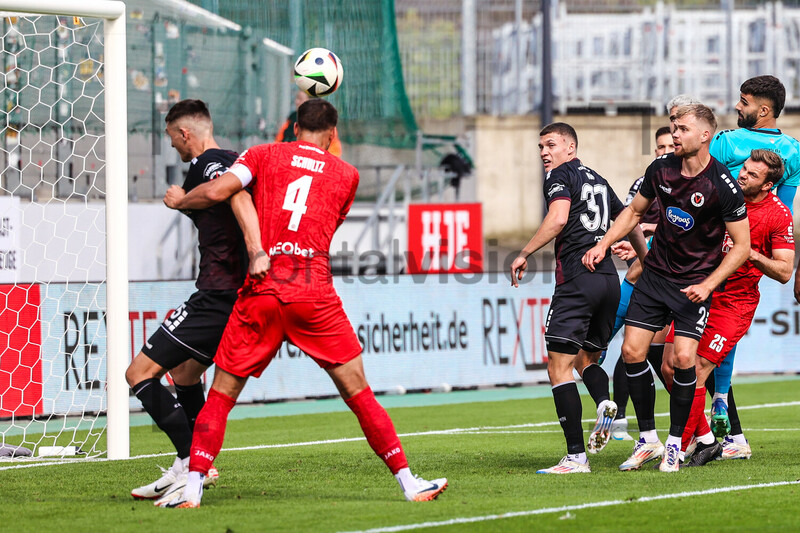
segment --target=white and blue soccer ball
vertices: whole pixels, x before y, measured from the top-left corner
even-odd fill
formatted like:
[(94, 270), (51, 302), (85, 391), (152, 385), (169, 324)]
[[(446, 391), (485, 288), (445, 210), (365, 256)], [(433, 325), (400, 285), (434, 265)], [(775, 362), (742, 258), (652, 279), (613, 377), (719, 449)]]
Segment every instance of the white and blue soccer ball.
[(299, 88), (311, 96), (316, 97), (329, 95), (336, 91), (341, 84), (343, 76), (343, 69), (340, 59), (332, 52), (324, 48), (311, 48), (302, 54), (295, 63), (294, 70), (295, 82)]

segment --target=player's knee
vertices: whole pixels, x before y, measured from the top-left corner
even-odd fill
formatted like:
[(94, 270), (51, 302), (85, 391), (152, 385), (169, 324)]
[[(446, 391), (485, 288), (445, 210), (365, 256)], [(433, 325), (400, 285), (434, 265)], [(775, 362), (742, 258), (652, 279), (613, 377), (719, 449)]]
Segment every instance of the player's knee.
[(126, 380), (129, 386), (132, 387), (141, 381), (141, 379), (139, 379), (139, 375), (136, 371), (132, 363), (127, 369), (125, 374)]
[(640, 347), (634, 345), (628, 342), (624, 342), (621, 351), (622, 357), (625, 363), (632, 363), (641, 362), (645, 360), (647, 355), (647, 350)]

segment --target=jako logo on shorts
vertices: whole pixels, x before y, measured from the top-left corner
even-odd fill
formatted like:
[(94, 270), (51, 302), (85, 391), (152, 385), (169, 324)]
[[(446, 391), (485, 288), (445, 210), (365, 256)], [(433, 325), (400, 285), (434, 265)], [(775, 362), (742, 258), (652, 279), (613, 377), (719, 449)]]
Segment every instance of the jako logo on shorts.
[(694, 225), (694, 219), (690, 214), (676, 207), (669, 207), (666, 211), (666, 215), (669, 222), (681, 228), (686, 231), (690, 230)]

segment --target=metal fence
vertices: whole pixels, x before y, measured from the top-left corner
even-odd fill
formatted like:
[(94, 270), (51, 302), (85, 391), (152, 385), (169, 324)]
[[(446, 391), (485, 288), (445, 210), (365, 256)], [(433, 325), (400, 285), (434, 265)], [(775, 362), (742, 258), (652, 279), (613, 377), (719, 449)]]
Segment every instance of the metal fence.
[[(219, 140), (226, 147), (241, 149), (253, 143), (271, 140), (289, 112), (294, 88), (290, 77), (294, 52), (253, 31), (178, 0), (132, 0), (127, 3), (127, 44), (130, 199), (160, 198), (170, 182), (181, 181), (182, 165), (164, 134), (164, 118), (170, 106), (182, 98), (201, 98), (209, 104)], [(9, 170), (2, 177), (2, 188), (28, 200), (39, 196), (65, 198), (76, 192), (89, 199), (104, 196), (106, 175), (99, 162), (104, 158), (103, 142), (99, 142), (103, 125), (103, 68), (102, 26), (94, 19), (46, 15), (33, 18), (3, 17), (0, 21), (0, 65), (4, 73), (0, 113), (0, 142)], [(75, 151), (89, 155), (77, 161)]]
[[(787, 107), (800, 107), (800, 5), (796, 2), (751, 2), (726, 0), (720, 3), (697, 2), (567, 1), (552, 0), (554, 104), (558, 112), (591, 108), (611, 112), (648, 109), (659, 113), (670, 97), (683, 92), (692, 93), (722, 112), (733, 104), (741, 82), (751, 76), (770, 73), (778, 75), (787, 87)], [(463, 114), (524, 114), (538, 111), (541, 97), (542, 22), (540, 3), (517, 0), (442, 0), (435, 3), (412, 0), (396, 0), (398, 34), (407, 92), (417, 117), (445, 118)]]

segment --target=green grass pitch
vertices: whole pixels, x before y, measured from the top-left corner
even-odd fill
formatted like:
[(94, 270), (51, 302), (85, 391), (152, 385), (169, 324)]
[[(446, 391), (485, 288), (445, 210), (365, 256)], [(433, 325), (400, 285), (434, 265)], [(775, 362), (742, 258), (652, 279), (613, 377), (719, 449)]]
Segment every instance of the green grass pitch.
[[(354, 415), (345, 412), (230, 420), (224, 448), (216, 463), (221, 475), (219, 486), (206, 491), (200, 510), (171, 510), (155, 508), (151, 502), (131, 500), (129, 489), (153, 481), (159, 472), (155, 465), (169, 466), (172, 457), (143, 458), (124, 461), (87, 462), (9, 469), (23, 462), (0, 462), (0, 531), (159, 531), (178, 532), (321, 531), (398, 531), (414, 525), (429, 531), (710, 531), (790, 531), (800, 527), (797, 503), (800, 496), (800, 380), (784, 380), (744, 383), (735, 385), (743, 426), (754, 450), (751, 461), (717, 461), (705, 467), (665, 475), (649, 467), (637, 472), (618, 472), (617, 467), (631, 453), (633, 443), (612, 441), (600, 454), (590, 457), (592, 474), (564, 476), (535, 475), (536, 469), (554, 465), (566, 450), (551, 398), (466, 403), (389, 409), (414, 472), (429, 479), (446, 475), (451, 487), (435, 502), (406, 503), (396, 482), (363, 439), (302, 445), (298, 443), (358, 438), (362, 435)], [(130, 430), (133, 456), (171, 452), (168, 439), (149, 425)], [(658, 391), (657, 413), (666, 413), (669, 404), (665, 392)], [(595, 415), (591, 399), (584, 395), (584, 420)], [(658, 416), (659, 434), (665, 439), (668, 417)], [(253, 446), (261, 449), (233, 450)]]

